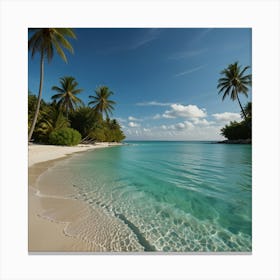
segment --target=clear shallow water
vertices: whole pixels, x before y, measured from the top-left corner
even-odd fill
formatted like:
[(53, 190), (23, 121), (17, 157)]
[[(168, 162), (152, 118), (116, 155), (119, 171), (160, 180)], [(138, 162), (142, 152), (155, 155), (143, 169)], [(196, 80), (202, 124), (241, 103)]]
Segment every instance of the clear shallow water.
[[(73, 157), (66, 165), (59, 169), (60, 174), (67, 172), (67, 181), (78, 189), (77, 199), (84, 200), (90, 207), (103, 209), (106, 214), (118, 220), (125, 230), (129, 230), (134, 239), (139, 243), (139, 247), (146, 251), (187, 252), (206, 251), (233, 251), (242, 252), (251, 250), (251, 145), (237, 145), (215, 144), (204, 142), (129, 142), (130, 145), (92, 151)], [(119, 250), (130, 250), (125, 244), (129, 244), (129, 240), (122, 240), (123, 247)]]

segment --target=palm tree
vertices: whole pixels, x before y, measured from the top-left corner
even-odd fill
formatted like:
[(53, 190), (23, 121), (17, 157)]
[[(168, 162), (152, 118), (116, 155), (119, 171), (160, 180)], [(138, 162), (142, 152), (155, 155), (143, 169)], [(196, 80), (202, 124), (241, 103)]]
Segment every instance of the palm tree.
[(94, 99), (94, 100), (89, 102), (88, 105), (94, 105), (93, 109), (96, 113), (101, 115), (101, 116), (103, 120), (103, 113), (105, 113), (107, 119), (108, 117), (109, 119), (109, 114), (112, 114), (113, 109), (114, 111), (114, 106), (115, 102), (111, 100), (109, 100), (109, 97), (114, 93), (106, 86), (101, 86), (95, 90), (96, 96), (90, 96), (88, 97)]
[(82, 92), (82, 89), (75, 88), (78, 86), (77, 80), (76, 82), (74, 77), (65, 76), (67, 77), (64, 77), (60, 78), (60, 83), (61, 87), (55, 86), (52, 87), (52, 90), (56, 91), (58, 93), (52, 96), (52, 100), (58, 101), (58, 105), (61, 109), (66, 111), (66, 116), (68, 120), (68, 115), (69, 111), (73, 111), (75, 107), (77, 107), (78, 104), (82, 104), (83, 103), (81, 99), (79, 99), (76, 95)]
[(54, 103), (44, 108), (41, 113), (42, 114), (42, 118), (38, 120), (38, 125), (36, 126), (35, 133), (39, 133), (41, 139), (45, 142), (47, 142), (49, 138), (50, 133), (53, 131), (68, 127), (70, 126), (70, 122), (68, 121), (60, 110), (57, 104)]
[(219, 94), (223, 91), (223, 95), (222, 100), (224, 100), (226, 96), (230, 95), (230, 97), (233, 101), (237, 99), (243, 115), (246, 120), (246, 115), (242, 106), (240, 102), (238, 94), (243, 93), (247, 98), (248, 94), (248, 90), (250, 85), (251, 87), (251, 74), (245, 75), (244, 76), (245, 71), (250, 67), (248, 66), (247, 66), (242, 69), (241, 70), (241, 66), (238, 65), (238, 62), (234, 62), (236, 63), (231, 64), (219, 74), (223, 75), (223, 77), (218, 80), (218, 84), (217, 88), (220, 89)]
[(73, 53), (73, 49), (66, 37), (72, 38), (76, 38), (75, 34), (71, 28), (31, 28), (30, 30), (34, 32), (33, 36), (29, 39), (28, 44), (28, 48), (31, 52), (32, 59), (36, 53), (40, 53), (40, 81), (39, 88), (38, 99), (34, 116), (29, 132), (28, 141), (31, 139), (37, 120), (39, 112), (42, 95), (43, 84), (44, 74), (44, 61), (46, 57), (49, 63), (53, 57), (54, 52), (54, 48), (59, 55), (66, 63), (67, 61), (64, 51), (63, 51), (62, 47), (68, 50)]
[(251, 119), (252, 117), (252, 102), (249, 102), (245, 105), (244, 110), (245, 114), (248, 119)]

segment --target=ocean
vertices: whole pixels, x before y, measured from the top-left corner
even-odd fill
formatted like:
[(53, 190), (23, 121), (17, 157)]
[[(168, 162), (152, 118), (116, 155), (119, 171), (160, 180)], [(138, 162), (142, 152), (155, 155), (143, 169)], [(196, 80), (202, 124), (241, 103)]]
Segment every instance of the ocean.
[[(105, 216), (110, 217), (111, 227), (99, 225), (101, 233), (90, 234), (90, 222), (99, 223), (93, 218), (77, 226), (73, 225), (64, 231), (69, 235), (81, 236), (86, 239), (99, 244), (105, 251), (124, 251), (185, 252), (252, 252), (252, 145), (217, 144), (212, 142), (205, 142), (130, 141), (126, 145), (94, 150), (72, 156), (71, 158), (60, 162), (42, 175), (59, 178), (76, 189), (75, 194), (70, 199), (82, 200), (91, 208), (102, 212)], [(104, 236), (98, 239), (95, 234)], [(79, 229), (84, 233), (79, 235)]]

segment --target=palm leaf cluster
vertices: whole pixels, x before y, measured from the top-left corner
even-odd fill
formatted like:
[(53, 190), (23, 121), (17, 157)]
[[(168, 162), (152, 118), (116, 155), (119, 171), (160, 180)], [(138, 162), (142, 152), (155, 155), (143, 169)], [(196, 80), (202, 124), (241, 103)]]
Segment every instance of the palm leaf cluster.
[(110, 89), (106, 86), (101, 86), (95, 90), (95, 92), (96, 96), (89, 96), (89, 98), (94, 99), (87, 104), (89, 105), (93, 105), (93, 110), (98, 113), (102, 115), (101, 116), (105, 113), (106, 117), (109, 118), (109, 114), (112, 114), (113, 109), (114, 111), (114, 106), (115, 102), (109, 99), (113, 92), (109, 90)]
[(238, 94), (244, 94), (247, 98), (248, 96), (248, 92), (251, 85), (251, 74), (246, 74), (245, 76), (245, 72), (249, 69), (249, 66), (247, 66), (242, 69), (240, 65), (238, 65), (238, 62), (234, 62), (236, 63), (231, 64), (225, 69), (221, 72), (222, 77), (218, 80), (218, 84), (217, 88), (219, 89), (219, 94), (223, 92), (222, 100), (223, 100), (228, 96), (230, 96), (231, 100), (235, 101), (237, 99), (242, 112), (245, 117), (246, 115), (242, 106), (240, 102)]
[(78, 84), (74, 77), (70, 77), (68, 76), (60, 78), (60, 87), (56, 86), (53, 86), (52, 89), (53, 90), (57, 92), (58, 93), (52, 96), (52, 100), (58, 101), (58, 103), (57, 103), (60, 108), (66, 112), (66, 116), (68, 117), (69, 110), (70, 111), (74, 111), (74, 110), (78, 105), (79, 104), (83, 104), (82, 100), (77, 97), (76, 95), (82, 92), (82, 89), (77, 88)]
[(54, 49), (62, 59), (67, 63), (67, 59), (63, 49), (64, 48), (73, 53), (73, 48), (70, 43), (66, 38), (67, 37), (76, 39), (76, 35), (71, 28), (30, 28), (30, 31), (34, 32), (34, 35), (30, 38), (28, 43), (28, 47), (31, 52), (32, 58), (37, 53), (39, 53), (47, 58), (49, 62), (52, 60), (54, 53)]

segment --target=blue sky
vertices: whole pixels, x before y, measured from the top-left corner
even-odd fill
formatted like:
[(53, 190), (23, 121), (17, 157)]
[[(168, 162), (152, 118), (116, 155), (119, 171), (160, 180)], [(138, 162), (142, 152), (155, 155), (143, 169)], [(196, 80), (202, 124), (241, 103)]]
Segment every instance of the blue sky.
[[(71, 40), (74, 50), (73, 55), (66, 51), (68, 63), (64, 63), (61, 58), (55, 55), (51, 63), (45, 63), (45, 75), (43, 93), (43, 99), (48, 102), (55, 93), (50, 89), (54, 85), (59, 85), (59, 78), (65, 76), (74, 76), (83, 92), (79, 96), (86, 104), (89, 100), (88, 96), (93, 95), (96, 88), (101, 85), (107, 85), (115, 94), (111, 97), (117, 103), (112, 117), (119, 120), (128, 139), (135, 140), (210, 140), (221, 139), (220, 129), (231, 120), (240, 120), (240, 108), (237, 102), (233, 102), (229, 99), (222, 100), (217, 91), (217, 82), (220, 76), (220, 72), (231, 63), (238, 61), (242, 66), (251, 65), (252, 61), (251, 46), (251, 29), (246, 28), (101, 28), (75, 28), (77, 40)], [(39, 54), (32, 59), (29, 53), (28, 64), (28, 86), (30, 91), (37, 94), (39, 85)], [(241, 104), (251, 101), (251, 91), (248, 98), (241, 97)]]

